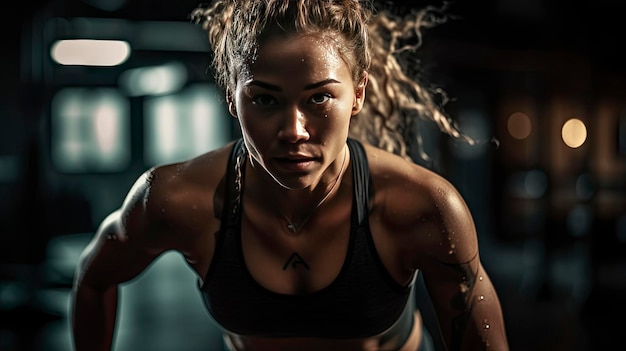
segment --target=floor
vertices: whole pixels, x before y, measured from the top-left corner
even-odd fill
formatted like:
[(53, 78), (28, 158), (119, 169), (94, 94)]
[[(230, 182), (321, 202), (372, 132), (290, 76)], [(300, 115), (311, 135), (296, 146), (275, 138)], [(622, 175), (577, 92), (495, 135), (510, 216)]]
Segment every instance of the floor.
[[(195, 278), (180, 255), (175, 253), (166, 253), (137, 279), (127, 284), (121, 289), (120, 308), (115, 349), (117, 351), (140, 351), (144, 350), (159, 351), (210, 351), (222, 349), (222, 340), (213, 320), (209, 316), (197, 291)], [(43, 273), (46, 277), (46, 288), (40, 288), (33, 300), (36, 307), (22, 308), (7, 313), (6, 302), (16, 298), (18, 287), (5, 284), (0, 291), (0, 301), (4, 301), (5, 309), (0, 330), (0, 351), (72, 351), (69, 329), (68, 309), (70, 288), (67, 284), (68, 279), (72, 274), (78, 254), (89, 238), (85, 233), (57, 238), (49, 244), (48, 257)], [(63, 284), (54, 284), (55, 278)]]
[[(537, 248), (531, 244), (524, 247), (500, 247), (496, 250), (482, 250), (494, 253), (483, 258), (485, 265), (489, 267), (491, 277), (498, 288), (506, 320), (512, 350), (557, 351), (580, 351), (604, 349), (613, 343), (619, 333), (619, 324), (613, 327), (604, 317), (619, 313), (620, 309), (612, 309), (606, 296), (600, 296), (592, 301), (593, 290), (585, 279), (567, 279), (563, 277), (580, 277), (588, 263), (574, 252), (561, 253), (550, 270), (552, 285), (548, 290), (536, 273), (542, 269), (533, 266), (539, 264), (534, 253)], [(166, 253), (139, 278), (125, 285), (121, 291), (121, 301), (115, 351), (223, 351), (222, 340), (216, 325), (207, 313), (196, 287), (195, 278), (184, 262), (181, 256), (175, 253)], [(20, 279), (0, 281), (0, 351), (72, 351), (68, 320), (69, 284), (78, 255), (90, 236), (86, 234), (74, 234), (55, 238), (49, 244), (46, 262), (37, 271), (27, 267), (15, 267), (11, 269)], [(46, 277), (33, 287), (33, 276)], [(429, 322), (429, 312), (424, 310), (425, 320)], [(612, 296), (616, 300), (621, 300), (620, 296)]]

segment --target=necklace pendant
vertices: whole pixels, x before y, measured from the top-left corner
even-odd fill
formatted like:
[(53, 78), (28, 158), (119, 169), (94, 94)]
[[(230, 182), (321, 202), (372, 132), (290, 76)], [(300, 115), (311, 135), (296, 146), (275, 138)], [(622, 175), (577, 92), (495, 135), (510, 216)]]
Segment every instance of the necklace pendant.
[(300, 231), (318, 208), (326, 201), (333, 191), (337, 186), (345, 168), (344, 169), (346, 159), (347, 149), (347, 145), (344, 145), (343, 160), (338, 174), (334, 181), (332, 186), (326, 193), (309, 212), (300, 223), (299, 226), (294, 225), (291, 219), (286, 215), (277, 207), (277, 209), (283, 216), (287, 221), (287, 228), (293, 233), (299, 233)]

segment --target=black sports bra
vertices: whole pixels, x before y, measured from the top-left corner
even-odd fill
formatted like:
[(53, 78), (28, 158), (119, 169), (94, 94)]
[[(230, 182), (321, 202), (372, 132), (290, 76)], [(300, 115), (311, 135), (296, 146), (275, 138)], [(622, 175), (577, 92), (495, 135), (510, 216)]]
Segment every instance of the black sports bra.
[(367, 159), (361, 144), (357, 140), (347, 139), (351, 155), (354, 184), (350, 238), (345, 260), (339, 274), (330, 285), (313, 293), (302, 295), (288, 295), (269, 291), (254, 280), (247, 268), (243, 256), (240, 231), (241, 215), (241, 202), (244, 180), (246, 151), (240, 138), (234, 145), (228, 167), (226, 182), (227, 189), (221, 227), (217, 237), (215, 253), (203, 284), (200, 288), (206, 305), (213, 318), (226, 330), (240, 335), (278, 337), (360, 338), (378, 335), (393, 327), (401, 330), (389, 334), (400, 333), (407, 337), (413, 322), (414, 302), (412, 295), (415, 279), (407, 286), (399, 285), (385, 269), (377, 253), (370, 232), (368, 220), (368, 202), (371, 189)]

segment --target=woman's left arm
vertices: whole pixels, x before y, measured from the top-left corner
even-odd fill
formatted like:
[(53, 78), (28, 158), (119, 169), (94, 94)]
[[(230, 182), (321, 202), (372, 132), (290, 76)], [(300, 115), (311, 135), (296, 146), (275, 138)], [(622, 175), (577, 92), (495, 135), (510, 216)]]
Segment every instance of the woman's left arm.
[(505, 351), (509, 349), (501, 306), (496, 290), (482, 264), (480, 259), (477, 234), (472, 216), (462, 197), (449, 182), (435, 177), (434, 186), (430, 187), (431, 214), (418, 234), (423, 238), (417, 266), (422, 272), (425, 284), (437, 315), (441, 333), (448, 350), (490, 350)]

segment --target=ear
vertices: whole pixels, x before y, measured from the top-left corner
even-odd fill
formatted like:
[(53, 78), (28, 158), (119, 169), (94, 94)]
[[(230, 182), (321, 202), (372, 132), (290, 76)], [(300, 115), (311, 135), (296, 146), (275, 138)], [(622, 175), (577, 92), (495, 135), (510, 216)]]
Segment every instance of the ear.
[(366, 88), (368, 81), (368, 72), (364, 72), (355, 90), (355, 97), (352, 109), (352, 114), (353, 116), (359, 113), (363, 106), (365, 100), (365, 96)]
[(231, 91), (227, 89), (226, 94), (226, 100), (229, 112), (233, 117), (237, 118), (237, 112), (234, 100), (233, 100)]

